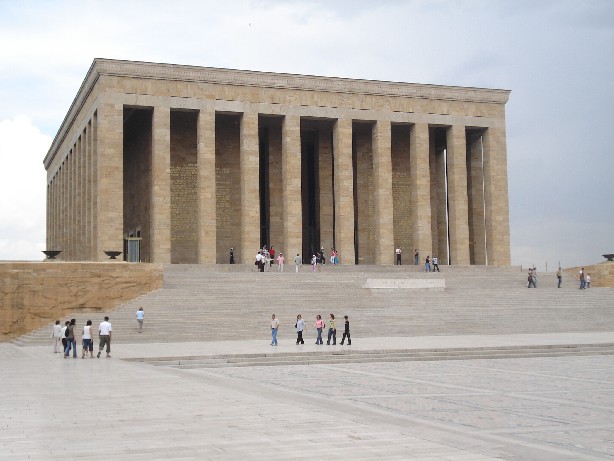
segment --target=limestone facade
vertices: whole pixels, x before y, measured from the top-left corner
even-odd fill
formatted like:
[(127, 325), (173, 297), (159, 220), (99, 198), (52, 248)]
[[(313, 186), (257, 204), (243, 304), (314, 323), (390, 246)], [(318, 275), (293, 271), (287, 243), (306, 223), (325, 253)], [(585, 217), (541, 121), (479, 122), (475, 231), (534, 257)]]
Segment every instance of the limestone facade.
[(272, 245), (290, 260), (298, 253), (307, 261), (315, 250), (337, 248), (342, 264), (393, 264), (395, 247), (402, 250), (404, 264), (411, 263), (416, 248), (423, 259), (436, 254), (441, 264), (510, 265), (505, 107), (510, 91), (242, 71), (187, 66), (95, 59), (44, 161), (47, 172), (47, 249), (63, 251), (59, 258), (66, 261), (98, 261), (106, 259), (105, 250), (124, 250), (124, 238), (140, 238), (140, 261), (160, 263), (228, 263), (231, 246), (237, 263), (252, 263), (258, 248)]

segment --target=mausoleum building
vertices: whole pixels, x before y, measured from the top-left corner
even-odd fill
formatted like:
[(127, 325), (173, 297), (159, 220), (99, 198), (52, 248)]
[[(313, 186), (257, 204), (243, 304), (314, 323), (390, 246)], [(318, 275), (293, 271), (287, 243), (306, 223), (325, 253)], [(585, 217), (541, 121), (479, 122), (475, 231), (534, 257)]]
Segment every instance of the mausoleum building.
[(96, 59), (90, 68), (43, 162), (47, 172), (47, 250), (61, 250), (60, 260), (93, 261), (106, 260), (105, 250), (123, 251), (128, 259), (146, 262), (227, 264), (231, 246), (238, 263), (252, 263), (259, 247), (272, 245), (292, 260), (298, 252), (306, 260), (320, 248), (338, 250), (341, 264), (394, 264), (396, 247), (402, 250), (403, 264), (413, 263), (414, 250), (418, 249), (422, 263), (427, 255), (438, 257), (440, 265), (510, 265), (510, 255), (505, 110), (510, 91), (246, 71), (165, 64)]

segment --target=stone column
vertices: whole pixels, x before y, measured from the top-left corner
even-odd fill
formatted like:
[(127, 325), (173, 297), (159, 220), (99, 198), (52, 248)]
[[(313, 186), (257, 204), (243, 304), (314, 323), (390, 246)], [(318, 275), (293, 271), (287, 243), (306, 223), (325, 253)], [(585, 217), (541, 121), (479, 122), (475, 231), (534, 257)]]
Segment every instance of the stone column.
[(215, 158), (215, 111), (211, 109), (201, 109), (198, 116), (197, 137), (197, 163), (198, 173), (197, 185), (198, 195), (197, 200), (199, 225), (198, 226), (198, 263), (216, 264), (216, 181)]
[(338, 119), (335, 125), (333, 134), (334, 152), (334, 183), (335, 205), (335, 243), (339, 256), (341, 264), (350, 265), (355, 264), (354, 238), (354, 207), (353, 184), (352, 143), (352, 119)]
[(373, 168), (374, 211), (375, 243), (375, 264), (379, 265), (386, 264), (394, 264), (395, 252), (394, 243), (392, 180), (391, 133), (391, 125), (390, 121), (379, 120), (374, 125), (372, 138)]
[(418, 123), (411, 126), (410, 139), (410, 174), (412, 207), (413, 243), (412, 253), (407, 255), (407, 260), (413, 262), (414, 255), (413, 250), (418, 249), (422, 260), (428, 255), (432, 256), (433, 246), (432, 241), (431, 214), (431, 176), (429, 156), (430, 155), (429, 130), (428, 124)]
[(155, 106), (153, 114), (152, 143), (151, 226), (151, 263), (171, 263), (171, 212), (170, 147), (170, 108)]
[(257, 252), (260, 246), (260, 209), (259, 180), (259, 150), (258, 127), (258, 113), (243, 113), (241, 120), (240, 133), (240, 168), (241, 208), (240, 212), (241, 218), (241, 239), (238, 257), (240, 262), (244, 264), (253, 264)]
[(507, 170), (506, 137), (505, 127), (489, 127), (483, 136), (484, 152), (484, 178), (487, 264), (492, 265), (508, 266), (511, 264), (510, 249), (509, 208)]
[(468, 182), (469, 204), (468, 208), (469, 216), (469, 226), (470, 248), (471, 264), (482, 265), (486, 264), (485, 230), (484, 219), (483, 169), (482, 160), (482, 137), (481, 133), (474, 133), (467, 141), (469, 148), (469, 154), (470, 162), (468, 165)]
[(283, 238), (285, 249), (277, 251), (284, 251), (290, 263), (296, 254), (301, 253), (302, 245), (302, 208), (301, 185), (301, 147), (300, 116), (292, 115), (285, 115), (282, 126), (282, 180), (283, 202)]
[(120, 103), (101, 101), (97, 113), (97, 151), (99, 155), (97, 161), (96, 181), (97, 211), (96, 227), (97, 231), (97, 244), (96, 259), (101, 261), (109, 258), (103, 252), (107, 250), (123, 251), (123, 105)]
[(450, 251), (451, 265), (470, 265), (469, 250), (468, 211), (467, 176), (465, 126), (454, 125), (447, 129), (447, 158), (448, 192)]

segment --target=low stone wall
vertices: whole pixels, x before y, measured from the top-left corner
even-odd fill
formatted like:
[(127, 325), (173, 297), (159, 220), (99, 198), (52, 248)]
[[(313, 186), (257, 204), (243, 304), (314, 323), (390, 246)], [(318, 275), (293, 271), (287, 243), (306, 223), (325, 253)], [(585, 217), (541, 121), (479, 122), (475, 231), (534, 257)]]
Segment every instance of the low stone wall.
[[(602, 263), (593, 265), (583, 266), (586, 274), (590, 274), (591, 278), (591, 287), (614, 287), (614, 262), (605, 261)], [(564, 276), (563, 280), (574, 281), (579, 282), (579, 272), (582, 267), (575, 267), (573, 268), (568, 268), (563, 270)]]
[(366, 282), (363, 286), (363, 288), (375, 290), (411, 289), (412, 290), (418, 289), (436, 291), (445, 291), (445, 279), (441, 278), (435, 279), (410, 279), (406, 278), (402, 279), (378, 279), (368, 278)]
[(99, 312), (111, 309), (142, 294), (163, 287), (163, 267), (158, 264), (139, 264), (119, 262), (2, 262), (0, 268), (0, 342), (12, 339), (58, 319), (62, 321), (71, 317), (72, 313), (78, 311)]

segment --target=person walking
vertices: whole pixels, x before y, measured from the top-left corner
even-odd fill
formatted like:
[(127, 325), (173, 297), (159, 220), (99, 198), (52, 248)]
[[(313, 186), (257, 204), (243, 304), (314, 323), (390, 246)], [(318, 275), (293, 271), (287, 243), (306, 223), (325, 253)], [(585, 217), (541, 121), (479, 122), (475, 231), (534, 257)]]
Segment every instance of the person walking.
[(144, 312), (143, 307), (139, 307), (139, 308), (136, 313), (136, 318), (139, 328), (138, 332), (141, 333), (142, 331), (143, 324), (144, 318)]
[(109, 321), (109, 317), (105, 315), (104, 321), (100, 323), (99, 328), (99, 335), (100, 341), (99, 346), (99, 350), (97, 354), (97, 358), (100, 358), (101, 353), (106, 344), (106, 357), (111, 358), (110, 352), (111, 350), (112, 326)]
[(276, 259), (275, 258), (276, 251), (275, 250), (273, 246), (272, 245), (269, 251), (270, 260), (270, 264), (274, 264)]
[(580, 271), (579, 275), (580, 285), (580, 289), (585, 289), (585, 278), (584, 269), (583, 267)]
[(277, 340), (277, 336), (279, 325), (279, 321), (276, 317), (275, 314), (272, 314), (271, 327), (272, 342), (271, 343), (272, 346), (277, 346), (278, 344)]
[(235, 264), (234, 251), (234, 249), (232, 248), (230, 248), (230, 252), (229, 256), (230, 260), (229, 263), (231, 264)]
[(285, 256), (284, 258), (283, 253), (280, 253), (277, 258), (278, 270), (278, 272), (283, 272), (284, 268)]
[[(59, 350), (58, 349), (60, 344), (62, 344), (62, 331), (63, 329), (61, 325), (60, 320), (56, 320), (56, 321), (53, 327), (52, 333), (53, 347), (53, 352), (58, 354)], [(65, 347), (64, 345), (63, 350)]]
[(440, 272), (440, 270), (438, 264), (438, 258), (435, 256), (434, 255), (432, 259), (433, 267), (433, 272), (438, 271), (436, 272)]
[(257, 252), (256, 259), (256, 264), (258, 267), (258, 272), (264, 272), (264, 268), (262, 252), (261, 250)]
[(414, 263), (417, 267), (419, 264), (419, 254), (418, 249), (415, 249), (414, 262)]
[(323, 320), (322, 319), (321, 315), (317, 314), (316, 319), (313, 329), (314, 327), (317, 331), (316, 345), (321, 345), (323, 344), (322, 335), (322, 331), (325, 325)]
[(66, 331), (70, 323), (69, 321), (66, 321), (64, 326), (62, 327), (61, 332), (62, 351), (64, 351), (66, 349), (67, 343), (66, 335)]
[(82, 359), (86, 357), (88, 350), (91, 358), (93, 358), (93, 345), (92, 324), (92, 320), (87, 320), (86, 324), (83, 328), (82, 345)]
[(397, 247), (395, 251), (396, 255), (396, 265), (402, 265), (401, 262), (401, 251), (400, 247)]
[(345, 315), (344, 318), (344, 331), (341, 342), (340, 344), (343, 345), (346, 338), (347, 336), (348, 345), (351, 345), (350, 328), (349, 320), (347, 315)]
[(561, 288), (562, 282), (562, 271), (561, 267), (559, 267), (557, 273), (558, 284), (557, 288)]
[(535, 288), (536, 288), (534, 279), (533, 274), (533, 270), (531, 269), (529, 269), (527, 278), (528, 284), (528, 288), (531, 288), (532, 285), (534, 289)]
[(296, 345), (300, 344), (304, 344), (303, 333), (305, 325), (301, 315), (302, 314), (298, 314), (295, 326), (297, 332), (297, 336)]
[(335, 317), (331, 312), (329, 322), (329, 326), (327, 340), (327, 345), (331, 345), (331, 336), (332, 338), (332, 345), (336, 345), (336, 334), (335, 321)]
[(316, 272), (317, 264), (317, 258), (315, 254), (313, 254), (311, 260), (312, 272)]
[(64, 356), (65, 358), (69, 358), (71, 347), (73, 351), (73, 358), (77, 358), (76, 341), (75, 331), (76, 323), (76, 319), (71, 319), (66, 331), (65, 336), (66, 334), (66, 346)]
[(425, 272), (430, 272), (431, 270), (430, 257), (428, 254), (425, 261)]
[(591, 277), (589, 272), (586, 277), (586, 288), (590, 288), (591, 281)]
[(302, 264), (302, 259), (299, 254), (298, 252), (296, 256), (294, 259), (295, 269), (296, 273), (300, 272), (299, 271), (299, 269)]

